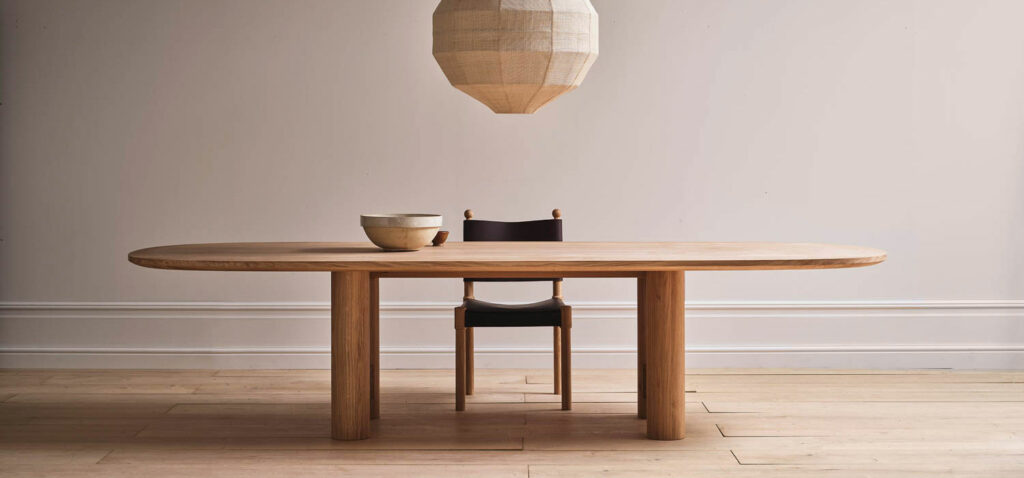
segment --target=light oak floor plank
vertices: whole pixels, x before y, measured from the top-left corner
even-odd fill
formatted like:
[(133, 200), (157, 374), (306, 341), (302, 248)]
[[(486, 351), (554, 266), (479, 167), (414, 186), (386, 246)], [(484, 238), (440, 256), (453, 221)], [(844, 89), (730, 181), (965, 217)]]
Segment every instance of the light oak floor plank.
[(597, 476), (613, 476), (619, 478), (704, 478), (708, 477), (727, 478), (931, 478), (938, 476), (955, 476), (959, 478), (1020, 478), (1016, 470), (968, 470), (937, 466), (928, 467), (888, 466), (864, 466), (854, 469), (844, 469), (831, 466), (735, 466), (721, 465), (673, 467), (667, 466), (649, 466), (645, 467), (614, 465), (595, 465), (529, 465), (529, 478), (591, 478)]
[(115, 420), (126, 419), (153, 418), (163, 416), (172, 408), (173, 404), (138, 404), (122, 403), (117, 406), (109, 404), (81, 403), (63, 403), (59, 404), (47, 403), (36, 404), (23, 402), (0, 403), (0, 419), (23, 420), (48, 419), (83, 419), (106, 418)]
[(930, 382), (900, 383), (861, 383), (857, 381), (841, 383), (724, 383), (698, 385), (694, 386), (694, 391), (700, 393), (733, 393), (737, 392), (758, 393), (798, 393), (803, 392), (826, 393), (841, 395), (846, 392), (892, 394), (901, 392), (918, 393), (955, 393), (961, 395), (967, 392), (984, 392), (1008, 394), (1024, 397), (1024, 383), (994, 382)]
[(43, 476), (61, 478), (137, 478), (141, 476), (149, 477), (214, 478), (278, 478), (284, 476), (297, 476), (317, 478), (332, 478), (352, 476), (375, 478), (392, 478), (400, 476), (414, 476), (420, 478), (448, 478), (454, 476), (476, 476), (490, 478), (528, 478), (528, 468), (524, 465), (375, 465), (272, 465), (265, 464), (244, 466), (232, 465), (219, 466), (186, 464), (137, 465), (51, 466), (45, 469), (45, 475), (40, 475), (38, 466), (29, 465), (12, 465), (3, 470), (3, 477), (36, 477)]
[(828, 418), (847, 417), (934, 418), (962, 417), (991, 418), (1024, 417), (1024, 402), (990, 402), (982, 404), (971, 402), (866, 402), (730, 402), (706, 401), (701, 403), (709, 413), (756, 413), (762, 416), (790, 416)]
[(563, 451), (423, 450), (231, 450), (117, 450), (102, 459), (102, 464), (158, 464), (176, 460), (194, 464), (300, 464), (390, 464), (394, 465), (435, 464), (584, 464), (591, 463), (648, 465), (663, 463), (673, 463), (677, 466), (697, 464), (717, 464), (732, 465), (736, 463), (734, 455), (727, 450), (687, 451)]
[(687, 401), (697, 401), (708, 402), (721, 401), (808, 402), (969, 402), (977, 403), (992, 402), (1024, 402), (1024, 392), (1013, 391), (934, 391), (908, 389), (904, 390), (864, 389), (824, 389), (810, 388), (802, 390), (786, 389), (757, 391), (751, 386), (747, 391), (725, 392), (699, 392), (687, 393)]
[[(95, 464), (114, 450), (108, 448), (86, 449), (26, 449), (0, 448), (0, 466), (6, 467), (13, 465), (37, 465), (44, 466), (78, 464), (82, 465)], [(0, 471), (1, 476), (4, 471)]]
[(94, 385), (58, 384), (43, 384), (0, 384), (0, 393), (29, 394), (43, 393), (56, 394), (109, 394), (124, 393), (128, 394), (151, 393), (178, 393), (183, 394), (196, 392), (197, 386), (191, 385), (165, 384), (102, 384)]
[(326, 370), (0, 370), (0, 476), (115, 477), (214, 476), (474, 476), (571, 477), (612, 476), (663, 477), (928, 477), (940, 475), (1000, 477), (1024, 477), (1024, 372), (1005, 371), (739, 370), (692, 370), (687, 385), (687, 437), (678, 441), (647, 441), (646, 422), (636, 417), (636, 375), (630, 370), (574, 370), (574, 410), (560, 411), (558, 396), (550, 393), (551, 373), (546, 370), (477, 370), (476, 387), (465, 412), (454, 412), (454, 375), (450, 370), (382, 370), (382, 419), (372, 421), (372, 439), (345, 443), (329, 439), (330, 375)]
[(952, 466), (962, 467), (1024, 469), (1024, 453), (1011, 454), (966, 452), (953, 449), (943, 450), (942, 453), (897, 451), (880, 449), (851, 451), (847, 450), (812, 450), (793, 448), (783, 450), (751, 449), (739, 448), (733, 451), (737, 461), (745, 465), (841, 465), (888, 464)]
[(757, 374), (741, 375), (737, 374), (721, 375), (694, 375), (688, 377), (688, 382), (692, 382), (695, 386), (710, 386), (718, 384), (730, 385), (740, 383), (752, 385), (759, 384), (813, 384), (817, 385), (854, 383), (859, 384), (908, 384), (931, 383), (1019, 383), (1024, 382), (1024, 372), (945, 372), (914, 375), (904, 373), (884, 374), (876, 373), (870, 374)]

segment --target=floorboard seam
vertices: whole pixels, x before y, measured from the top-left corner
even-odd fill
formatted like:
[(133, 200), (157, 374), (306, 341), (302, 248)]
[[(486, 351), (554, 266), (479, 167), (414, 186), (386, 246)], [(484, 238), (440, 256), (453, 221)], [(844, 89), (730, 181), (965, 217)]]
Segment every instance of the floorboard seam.
[(94, 463), (95, 464), (100, 464), (116, 450), (112, 449), (107, 451), (101, 458)]

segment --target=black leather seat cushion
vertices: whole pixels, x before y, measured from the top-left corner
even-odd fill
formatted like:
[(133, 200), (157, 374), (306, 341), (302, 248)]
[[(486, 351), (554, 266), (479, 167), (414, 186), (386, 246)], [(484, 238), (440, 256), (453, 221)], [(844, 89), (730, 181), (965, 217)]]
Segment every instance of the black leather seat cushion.
[(544, 301), (526, 304), (498, 304), (472, 299), (465, 300), (463, 305), (466, 309), (465, 314), (465, 327), (513, 327), (536, 326), (561, 326), (561, 309), (564, 303), (561, 299), (552, 298)]

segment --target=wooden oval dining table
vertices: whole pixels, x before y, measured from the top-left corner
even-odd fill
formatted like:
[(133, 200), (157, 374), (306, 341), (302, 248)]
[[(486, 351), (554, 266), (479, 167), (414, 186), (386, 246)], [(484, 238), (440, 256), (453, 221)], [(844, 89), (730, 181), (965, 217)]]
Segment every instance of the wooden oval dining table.
[[(847, 268), (874, 265), (886, 260), (885, 251), (866, 247), (809, 243), (677, 242), (452, 242), (411, 252), (385, 252), (368, 243), (273, 242), (269, 243), (224, 243), (173, 245), (142, 249), (129, 253), (129, 260), (140, 266), (163, 269), (223, 271), (292, 271), (331, 272), (331, 303), (332, 437), (339, 440), (369, 439), (371, 418), (379, 418), (379, 279), (390, 277), (450, 277), (473, 278), (502, 277), (554, 278), (559, 277), (629, 277), (637, 279), (638, 417), (647, 419), (647, 438), (677, 441), (685, 436), (684, 299), (684, 272), (706, 270), (773, 270)], [(567, 355), (563, 367), (571, 366)]]

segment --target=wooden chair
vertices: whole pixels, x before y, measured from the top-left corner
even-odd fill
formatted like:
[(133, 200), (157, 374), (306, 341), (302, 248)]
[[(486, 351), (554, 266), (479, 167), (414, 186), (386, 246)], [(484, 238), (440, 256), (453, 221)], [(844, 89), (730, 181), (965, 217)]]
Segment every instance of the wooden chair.
[[(464, 280), (464, 295), (463, 304), (455, 309), (456, 349), (456, 411), (465, 410), (465, 396), (473, 394), (474, 384), (473, 343), (473, 329), (477, 327), (515, 327), (548, 326), (553, 328), (554, 357), (553, 362), (554, 373), (553, 388), (555, 394), (562, 394), (562, 410), (571, 410), (571, 359), (570, 354), (571, 308), (562, 302), (562, 279), (520, 278), (479, 278)], [(552, 213), (553, 219), (518, 222), (508, 222), (473, 220), (472, 210), (465, 210), (464, 233), (463, 241), (562, 241), (562, 229), (561, 212), (556, 208)], [(523, 281), (551, 281), (553, 285), (552, 298), (535, 303), (510, 305), (485, 302), (474, 298), (474, 282), (519, 282)]]

